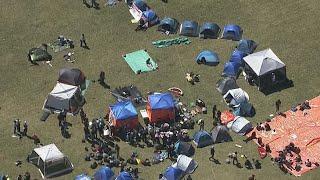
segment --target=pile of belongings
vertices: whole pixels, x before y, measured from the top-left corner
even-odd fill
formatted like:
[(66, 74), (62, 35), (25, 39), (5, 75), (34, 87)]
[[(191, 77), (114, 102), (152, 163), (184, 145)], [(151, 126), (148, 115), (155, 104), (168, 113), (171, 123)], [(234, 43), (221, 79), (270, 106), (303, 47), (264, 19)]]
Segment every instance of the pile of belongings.
[(142, 105), (147, 102), (145, 98), (143, 97), (141, 93), (136, 86), (131, 85), (129, 86), (123, 87), (119, 87), (110, 92), (116, 98), (118, 102), (130, 100), (131, 101), (137, 106), (138, 105)]
[(39, 64), (36, 62), (43, 61), (50, 61), (52, 60), (52, 56), (47, 52), (46, 48), (41, 46), (42, 47), (34, 48), (30, 49), (28, 53), (28, 62), (29, 60), (32, 64), (37, 65)]
[(70, 39), (65, 38), (63, 35), (60, 35), (57, 39), (57, 40), (52, 43), (47, 44), (52, 48), (54, 52), (58, 52), (62, 51), (66, 49), (73, 48), (74, 46), (73, 41)]
[(107, 0), (106, 5), (107, 6), (115, 6), (118, 2), (118, 0)]
[(195, 74), (192, 72), (188, 73), (190, 72), (186, 73), (186, 77), (185, 77), (190, 84), (194, 85), (196, 81), (197, 82), (200, 82), (200, 78), (199, 80), (200, 75), (199, 74)]
[(180, 37), (172, 39), (160, 40), (152, 42), (153, 45), (158, 48), (168, 47), (172, 45), (176, 45), (183, 44), (187, 45), (191, 43), (191, 41), (186, 37)]

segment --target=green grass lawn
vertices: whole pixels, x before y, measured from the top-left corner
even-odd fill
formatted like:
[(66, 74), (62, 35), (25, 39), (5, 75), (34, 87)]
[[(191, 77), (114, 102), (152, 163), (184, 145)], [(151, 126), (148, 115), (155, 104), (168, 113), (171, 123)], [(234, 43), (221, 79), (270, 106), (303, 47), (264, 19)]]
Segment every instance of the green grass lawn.
[[(135, 84), (144, 93), (150, 91), (165, 90), (173, 86), (181, 87), (185, 94), (183, 101), (188, 104), (198, 98), (204, 99), (210, 110), (214, 102), (220, 110), (226, 109), (221, 96), (215, 89), (215, 84), (220, 77), (225, 62), (235, 46), (234, 42), (219, 40), (201, 40), (197, 38), (191, 38), (192, 44), (159, 49), (152, 46), (151, 42), (156, 40), (176, 37), (178, 35), (166, 36), (157, 32), (155, 27), (145, 32), (134, 32), (136, 25), (129, 22), (132, 18), (125, 3), (121, 3), (115, 7), (105, 8), (102, 0), (98, 2), (102, 5), (100, 10), (88, 9), (79, 1), (70, 0), (40, 1), (25, 0), (3, 2), (0, 8), (0, 84), (0, 129), (0, 170), (7, 173), (14, 178), (28, 170), (34, 178), (41, 178), (37, 169), (30, 164), (24, 163), (21, 168), (15, 166), (14, 162), (19, 159), (24, 160), (34, 147), (31, 141), (26, 139), (18, 140), (11, 137), (13, 118), (27, 119), (30, 125), (29, 133), (37, 133), (44, 144), (55, 143), (60, 150), (69, 157), (75, 167), (74, 172), (56, 179), (70, 179), (83, 172), (93, 174), (89, 163), (84, 161), (84, 146), (81, 142), (83, 131), (79, 117), (67, 117), (73, 125), (70, 129), (72, 137), (66, 140), (61, 137), (56, 116), (51, 116), (46, 123), (38, 121), (41, 115), (43, 102), (47, 95), (53, 88), (58, 77), (58, 70), (63, 67), (79, 67), (89, 79), (97, 79), (101, 70), (106, 72), (107, 82), (113, 87)], [(168, 16), (176, 18), (181, 22), (186, 19), (196, 20), (201, 24), (206, 21), (216, 22), (222, 27), (229, 22), (239, 24), (244, 30), (244, 37), (252, 39), (259, 43), (257, 51), (270, 47), (287, 66), (288, 77), (294, 81), (294, 87), (266, 96), (261, 93), (254, 87), (248, 86), (242, 76), (237, 80), (239, 86), (249, 93), (250, 99), (257, 111), (256, 117), (249, 119), (254, 123), (263, 121), (275, 110), (274, 103), (279, 97), (282, 101), (282, 110), (288, 109), (293, 105), (307, 99), (320, 95), (319, 64), (320, 66), (319, 13), (320, 3), (316, 0), (258, 0), (223, 0), (193, 1), (189, 0), (179, 1), (169, 0), (168, 5), (158, 0), (148, 0), (148, 4), (155, 10), (160, 17)], [(271, 163), (269, 157), (261, 161), (262, 169), (256, 170), (239, 169), (231, 165), (223, 164), (228, 152), (237, 151), (251, 158), (258, 158), (256, 145), (252, 143), (244, 144), (242, 138), (232, 133), (235, 142), (216, 145), (216, 154), (222, 165), (215, 165), (208, 160), (209, 148), (197, 149), (194, 158), (200, 165), (191, 177), (201, 180), (222, 179), (245, 179), (252, 174), (256, 174), (257, 179), (294, 179), (293, 175), (285, 175)], [(29, 48), (54, 41), (60, 35), (64, 35), (76, 41), (75, 54), (76, 60), (74, 64), (67, 63), (62, 59), (63, 53), (53, 53), (53, 68), (43, 64), (31, 67), (26, 57)], [(155, 59), (159, 67), (158, 71), (136, 76), (122, 58), (122, 55), (140, 49), (147, 49), (151, 57)], [(86, 95), (87, 103), (84, 108), (90, 118), (101, 116), (108, 105), (115, 102), (109, 93), (97, 84), (92, 84)], [(216, 51), (222, 61), (217, 67), (209, 67), (195, 64), (194, 59), (203, 48)], [(139, 165), (141, 179), (154, 180), (171, 163), (166, 160), (164, 163), (146, 168)], [(192, 87), (185, 81), (185, 74), (189, 70), (201, 75), (201, 82)], [(90, 50), (81, 49), (78, 42), (81, 33), (85, 33)], [(134, 149), (122, 142), (120, 155), (127, 158)], [(302, 179), (320, 179), (320, 174), (318, 169), (303, 175)], [(151, 157), (152, 149), (137, 149), (141, 158)], [(211, 114), (201, 116), (205, 119), (207, 131), (211, 128)], [(235, 143), (243, 145), (241, 149), (235, 147)]]

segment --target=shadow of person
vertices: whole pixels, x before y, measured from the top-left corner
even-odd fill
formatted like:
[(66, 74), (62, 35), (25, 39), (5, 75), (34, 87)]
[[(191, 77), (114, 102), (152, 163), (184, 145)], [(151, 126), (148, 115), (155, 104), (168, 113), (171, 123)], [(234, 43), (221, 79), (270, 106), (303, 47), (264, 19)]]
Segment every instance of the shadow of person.
[(255, 168), (256, 169), (261, 169), (261, 164), (259, 160), (253, 160)]
[(253, 166), (251, 162), (247, 159), (245, 162), (245, 168), (248, 169), (253, 169)]
[(104, 88), (106, 89), (110, 89), (111, 88), (110, 85), (109, 85), (104, 82), (100, 82), (99, 84)]

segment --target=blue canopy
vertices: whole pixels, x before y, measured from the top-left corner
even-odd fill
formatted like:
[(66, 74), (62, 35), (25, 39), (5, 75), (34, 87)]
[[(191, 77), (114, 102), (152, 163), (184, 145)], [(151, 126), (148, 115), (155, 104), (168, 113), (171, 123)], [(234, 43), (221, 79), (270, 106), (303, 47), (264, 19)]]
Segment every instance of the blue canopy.
[(117, 175), (116, 180), (133, 180), (133, 178), (129, 172), (123, 171), (124, 172), (120, 172), (118, 176)]
[(232, 54), (229, 61), (232, 62), (234, 62), (240, 64), (241, 66), (245, 63), (243, 61), (243, 57), (247, 56), (246, 55), (244, 52), (237, 50), (235, 50)]
[(193, 140), (196, 145), (196, 147), (200, 148), (205, 147), (214, 143), (213, 142), (211, 135), (206, 131), (199, 131), (195, 133), (193, 137)]
[(95, 172), (94, 177), (95, 180), (109, 180), (114, 176), (114, 172), (108, 167), (107, 166), (103, 166)]
[(171, 93), (162, 93), (160, 94), (155, 94), (149, 95), (149, 97), (148, 98), (151, 109), (155, 110), (158, 109), (170, 109), (175, 107), (175, 105), (173, 97)]
[(255, 41), (246, 39), (241, 39), (243, 40), (240, 40), (237, 46), (237, 48), (240, 52), (241, 51), (246, 54), (250, 54), (253, 53), (257, 46), (257, 43)]
[(203, 36), (199, 36), (205, 38), (210, 38), (214, 39), (218, 38), (221, 30), (221, 28), (215, 23), (205, 22), (207, 23), (205, 23), (201, 26), (199, 34)]
[(228, 39), (236, 41), (239, 41), (242, 37), (243, 30), (242, 30), (240, 26), (233, 24), (229, 24), (228, 26), (227, 24), (224, 28), (222, 39)]
[(158, 31), (162, 31), (163, 32), (169, 31), (171, 33), (175, 33), (177, 31), (179, 23), (176, 19), (168, 17), (165, 17), (165, 18), (161, 20), (159, 25), (158, 27)]
[(212, 65), (214, 66), (218, 64), (219, 62), (219, 58), (217, 54), (217, 53), (207, 50), (203, 50), (205, 51), (200, 52), (198, 56), (197, 56), (195, 60), (196, 60), (197, 63), (201, 63), (203, 58), (205, 62), (202, 62), (208, 65)]
[(139, 9), (142, 11), (146, 11), (148, 8), (147, 4), (142, 0), (134, 0), (133, 4)]
[(77, 175), (75, 178), (75, 180), (91, 180), (91, 178), (85, 174), (79, 174), (81, 175)]
[(233, 77), (237, 76), (238, 72), (239, 72), (240, 64), (233, 62), (227, 62), (226, 64), (225, 62), (224, 68), (224, 72), (223, 70), (222, 76), (229, 76)]
[(169, 166), (166, 170), (164, 174), (164, 176), (166, 179), (167, 180), (176, 180), (181, 179), (183, 175), (183, 171), (177, 168), (175, 168), (171, 166)]
[(195, 37), (198, 36), (199, 26), (198, 28), (198, 23), (194, 21), (191, 21), (187, 20), (185, 21), (181, 24), (180, 35), (187, 36)]
[(115, 119), (120, 120), (124, 120), (137, 116), (138, 114), (134, 106), (131, 101), (122, 101), (110, 106), (111, 111), (113, 114), (115, 118)]

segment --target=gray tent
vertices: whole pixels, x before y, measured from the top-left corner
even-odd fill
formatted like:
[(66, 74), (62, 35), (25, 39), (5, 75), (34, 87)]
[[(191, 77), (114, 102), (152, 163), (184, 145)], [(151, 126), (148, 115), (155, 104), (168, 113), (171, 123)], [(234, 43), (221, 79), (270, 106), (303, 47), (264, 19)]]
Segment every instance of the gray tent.
[(215, 127), (212, 132), (212, 137), (214, 144), (219, 143), (225, 142), (229, 142), (233, 140), (232, 139), (228, 132), (228, 130), (225, 126), (219, 125)]
[(74, 69), (76, 68), (71, 69), (67, 68), (64, 68), (59, 71), (59, 76), (58, 81), (65, 84), (76, 86), (78, 86), (84, 83), (85, 83), (85, 77), (83, 73), (80, 69)]
[(226, 94), (229, 90), (234, 89), (235, 89), (239, 88), (237, 84), (236, 85), (236, 81), (235, 78), (230, 77), (226, 77), (224, 78), (219, 80), (216, 84), (216, 88), (222, 95)]
[(238, 116), (236, 117), (235, 118), (235, 119), (227, 124), (227, 127), (231, 129), (236, 133), (243, 136), (247, 133), (253, 128), (251, 122), (246, 119), (243, 117)]

